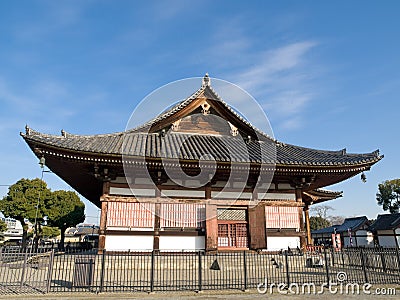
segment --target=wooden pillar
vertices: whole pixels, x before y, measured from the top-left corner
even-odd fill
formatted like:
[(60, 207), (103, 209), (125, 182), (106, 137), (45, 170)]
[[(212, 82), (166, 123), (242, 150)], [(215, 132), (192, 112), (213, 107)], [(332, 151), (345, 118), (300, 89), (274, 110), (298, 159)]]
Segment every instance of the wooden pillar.
[(312, 245), (313, 243), (311, 235), (310, 223), (309, 214), (309, 205), (307, 204), (306, 203), (303, 210), (304, 210), (305, 227), (307, 238), (307, 243), (308, 245)]
[(160, 203), (156, 203), (155, 205), (154, 218), (154, 227), (153, 246), (153, 250), (159, 251), (160, 229), (160, 219), (161, 205)]
[(104, 200), (102, 200), (101, 205), (101, 212), (99, 234), (99, 252), (102, 253), (102, 252), (105, 248), (106, 230), (107, 219), (108, 207), (108, 202)]
[(211, 199), (212, 191), (211, 187), (208, 183), (208, 185), (206, 185), (205, 190), (205, 199), (211, 200), (209, 199)]
[[(299, 207), (299, 217), (300, 225), (299, 223), (300, 231), (300, 244), (301, 248), (305, 249), (306, 245), (306, 240), (304, 228), (304, 222), (303, 211), (303, 207)], [(302, 203), (303, 202), (302, 195), (302, 189), (298, 187), (297, 186), (295, 190), (296, 202)]]
[(107, 221), (108, 207), (108, 203), (105, 199), (106, 196), (109, 195), (110, 187), (110, 183), (109, 181), (105, 181), (104, 183), (103, 181), (103, 195), (100, 199), (101, 203), (101, 211), (99, 229), (99, 243), (98, 247), (99, 249), (99, 253), (103, 253), (102, 252), (105, 248), (106, 231)]
[(205, 244), (206, 251), (213, 251), (217, 250), (218, 246), (218, 231), (217, 210), (217, 205), (207, 203), (206, 206), (206, 233), (205, 240), (206, 246)]
[[(159, 248), (160, 234), (160, 225), (161, 203), (156, 203), (155, 205), (154, 218), (154, 226), (153, 245), (153, 250), (159, 251), (160, 247)], [(159, 186), (158, 185), (155, 191), (155, 195), (158, 200), (160, 200), (161, 195), (161, 191)]]
[(249, 231), (250, 239), (249, 248), (254, 250), (266, 248), (266, 230), (265, 211), (265, 207), (263, 204), (259, 203), (257, 206), (248, 208), (248, 219)]

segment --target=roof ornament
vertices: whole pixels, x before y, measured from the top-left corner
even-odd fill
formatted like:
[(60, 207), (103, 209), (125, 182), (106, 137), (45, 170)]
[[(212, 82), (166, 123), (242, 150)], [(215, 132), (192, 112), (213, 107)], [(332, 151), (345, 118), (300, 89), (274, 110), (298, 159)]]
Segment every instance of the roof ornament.
[(62, 128), (61, 133), (62, 137), (67, 137), (67, 135), (66, 130), (65, 132)]
[(179, 130), (180, 122), (181, 124), (181, 119), (178, 119), (178, 120), (172, 123), (172, 131), (177, 131)]
[(238, 128), (229, 122), (228, 121), (229, 127), (230, 125), (231, 130), (230, 132), (232, 136), (237, 136), (238, 134)]
[(204, 86), (202, 87), (209, 86), (211, 85), (211, 81), (209, 76), (207, 72), (203, 78), (202, 82), (202, 86)]
[(210, 104), (205, 101), (206, 102), (204, 102), (201, 104), (202, 110), (203, 115), (206, 115), (210, 113), (209, 108), (210, 110)]
[(367, 181), (366, 174), (365, 176), (364, 172), (362, 172), (361, 177), (361, 181), (364, 183), (368, 182)]
[(31, 130), (29, 126), (26, 124), (25, 129), (26, 135), (30, 135), (31, 134)]

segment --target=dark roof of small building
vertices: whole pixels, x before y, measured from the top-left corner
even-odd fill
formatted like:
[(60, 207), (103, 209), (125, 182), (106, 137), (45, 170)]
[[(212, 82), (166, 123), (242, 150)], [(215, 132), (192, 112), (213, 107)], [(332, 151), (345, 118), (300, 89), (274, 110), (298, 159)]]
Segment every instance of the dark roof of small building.
[(333, 234), (336, 228), (336, 233), (341, 233), (346, 232), (350, 229), (352, 231), (356, 231), (368, 222), (368, 218), (365, 216), (360, 216), (362, 217), (358, 217), (346, 218), (344, 221), (341, 225), (335, 225), (317, 230), (312, 231), (312, 234)]
[(369, 228), (370, 231), (375, 232), (379, 230), (392, 230), (397, 228), (400, 227), (400, 213), (395, 213), (393, 214), (386, 214), (378, 215), (377, 219), (376, 220)]

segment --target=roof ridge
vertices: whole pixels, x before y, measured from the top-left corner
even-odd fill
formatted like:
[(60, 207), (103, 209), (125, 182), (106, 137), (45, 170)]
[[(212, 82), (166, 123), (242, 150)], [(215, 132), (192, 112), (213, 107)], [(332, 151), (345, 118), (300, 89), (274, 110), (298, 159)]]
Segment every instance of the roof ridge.
[(183, 100), (177, 103), (172, 107), (166, 111), (163, 112), (143, 124), (139, 125), (138, 126), (131, 129), (124, 131), (131, 133), (147, 127), (152, 125), (154, 123), (162, 120), (174, 113), (185, 107), (193, 101), (200, 93), (204, 91), (207, 85), (203, 83), (201, 87), (199, 89)]
[(86, 135), (78, 134), (73, 134), (68, 132), (64, 130), (61, 130), (61, 135), (52, 134), (42, 133), (26, 125), (25, 128), (26, 129), (25, 133), (21, 132), (20, 133), (21, 136), (38, 136), (47, 137), (58, 138), (62, 139), (70, 137), (83, 138), (104, 137), (111, 136), (122, 135), (126, 133), (124, 131), (111, 133), (101, 134)]
[(261, 130), (252, 124), (248, 121), (235, 110), (233, 109), (231, 105), (230, 105), (220, 97), (218, 93), (210, 86), (212, 85), (207, 85), (208, 89), (217, 97), (217, 100), (221, 102), (226, 108), (243, 122), (257, 132), (267, 138), (270, 139), (276, 143), (278, 143), (283, 144), (276, 139), (270, 136), (266, 133)]
[(281, 146), (288, 147), (301, 148), (307, 150), (311, 150), (319, 153), (336, 154), (341, 154), (344, 156), (363, 156), (368, 157), (372, 155), (373, 156), (379, 158), (377, 157), (382, 157), (383, 159), (383, 155), (379, 156), (379, 149), (373, 151), (368, 153), (359, 153), (361, 154), (355, 153), (348, 153), (345, 148), (338, 150), (328, 150), (318, 149), (290, 144), (286, 143), (281, 143), (280, 147)]

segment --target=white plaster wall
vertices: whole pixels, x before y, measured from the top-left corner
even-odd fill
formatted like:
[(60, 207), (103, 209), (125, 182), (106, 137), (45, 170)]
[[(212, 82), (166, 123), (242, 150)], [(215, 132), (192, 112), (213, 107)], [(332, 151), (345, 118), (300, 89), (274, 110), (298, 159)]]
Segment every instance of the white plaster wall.
[(258, 193), (258, 199), (281, 200), (296, 200), (295, 195), (294, 193)]
[(140, 250), (153, 250), (153, 236), (137, 236), (115, 235), (107, 235), (105, 241), (105, 249), (109, 251)]
[(204, 198), (205, 196), (205, 191), (187, 190), (162, 190), (161, 194), (162, 196), (171, 197), (180, 197), (184, 198), (189, 197), (200, 197)]
[(211, 198), (230, 199), (251, 199), (252, 197), (252, 193), (246, 192), (229, 192), (223, 191), (225, 192), (219, 191), (212, 191), (211, 196), (213, 197)]
[[(353, 246), (370, 246), (370, 247), (374, 246), (373, 238), (373, 234), (372, 233), (365, 230), (359, 230), (355, 233), (353, 233), (352, 238), (353, 242)], [(344, 247), (351, 246), (350, 243), (350, 239), (347, 235), (347, 232), (345, 237), (344, 235)]]
[(267, 237), (267, 250), (270, 251), (275, 251), (283, 249), (284, 250), (288, 249), (288, 247), (293, 248), (300, 247), (300, 238), (298, 237)]
[[(396, 243), (393, 230), (383, 230), (381, 231), (377, 231), (378, 238), (379, 242), (379, 245), (385, 247), (396, 247)], [(389, 234), (393, 236), (384, 236), (381, 234)], [(399, 234), (400, 232), (397, 228), (395, 233)], [(400, 242), (400, 237), (397, 237), (398, 242)]]
[(155, 196), (155, 190), (153, 189), (134, 189), (126, 188), (110, 187), (110, 194), (115, 195), (135, 196)]
[(160, 236), (160, 239), (159, 244), (160, 250), (170, 250), (174, 251), (191, 250), (204, 250), (205, 248), (205, 237), (203, 236)]

